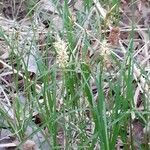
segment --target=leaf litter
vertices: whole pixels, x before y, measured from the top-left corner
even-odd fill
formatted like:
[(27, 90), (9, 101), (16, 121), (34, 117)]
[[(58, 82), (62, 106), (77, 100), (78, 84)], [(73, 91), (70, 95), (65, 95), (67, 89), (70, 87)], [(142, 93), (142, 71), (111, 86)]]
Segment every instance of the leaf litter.
[[(10, 119), (15, 119), (16, 118), (13, 106), (13, 97), (16, 93), (15, 85), (13, 76), (17, 76), (18, 71), (16, 67), (19, 67), (19, 76), (21, 81), (21, 87), (25, 86), (23, 80), (28, 77), (24, 75), (25, 69), (29, 74), (29, 82), (32, 82), (31, 74), (34, 74), (37, 78), (40, 74), (41, 70), (39, 70), (38, 65), (39, 58), (44, 52), (46, 45), (45, 41), (47, 40), (48, 27), (53, 35), (54, 42), (58, 36), (58, 33), (63, 30), (64, 26), (63, 21), (57, 9), (57, 5), (62, 5), (62, 1), (56, 5), (51, 1), (43, 0), (37, 2), (37, 6), (32, 15), (32, 21), (29, 19), (25, 3), (16, 0), (15, 3), (8, 0), (2, 2), (2, 11), (0, 17), (0, 23), (1, 27), (0, 32), (0, 43), (1, 47), (0, 54), (0, 100), (1, 106)], [(145, 74), (143, 74), (139, 68), (140, 66), (147, 70), (145, 72), (148, 77), (149, 73), (149, 67), (150, 59), (149, 55), (150, 48), (148, 30), (150, 23), (150, 11), (148, 1), (144, 0), (138, 0), (134, 6), (136, 8), (135, 15), (136, 16), (134, 21), (135, 25), (135, 32), (133, 50), (134, 48), (134, 57), (137, 65), (133, 65), (133, 72), (136, 88), (134, 99), (135, 110), (142, 112), (143, 110), (143, 96), (145, 96), (148, 102), (150, 90), (149, 86), (145, 78)], [(110, 13), (107, 9), (107, 7), (103, 7), (100, 2), (94, 0), (93, 11), (95, 13), (99, 12), (105, 22), (108, 26), (108, 30), (100, 29), (103, 33), (108, 34), (105, 45), (119, 60), (123, 61), (127, 52), (126, 50), (130, 42), (129, 38), (132, 24), (133, 3), (127, 0), (122, 0), (120, 10), (121, 18), (119, 23), (119, 27), (114, 27), (108, 18)], [(83, 1), (78, 0), (75, 2), (69, 1), (69, 8), (71, 13), (75, 19), (73, 19), (74, 24), (85, 31), (91, 39), (92, 46), (89, 49), (89, 54), (88, 58), (90, 64), (91, 58), (94, 62), (98, 61), (96, 56), (103, 53), (99, 49), (103, 47), (103, 44), (96, 40), (98, 36), (96, 35), (93, 36), (89, 31), (93, 29), (89, 22), (95, 17), (93, 12), (82, 28), (77, 22), (77, 12), (82, 13), (84, 12)], [(144, 136), (149, 133), (149, 122), (147, 125), (143, 125), (141, 121), (137, 117), (133, 112), (132, 119), (132, 127), (133, 129), (132, 133), (134, 142), (134, 148), (139, 150), (140, 145), (144, 143)], [(27, 140), (23, 145), (23, 149), (36, 149), (41, 148), (40, 143), (44, 142), (46, 133), (46, 128), (45, 131), (37, 132), (43, 141), (37, 142), (38, 134), (30, 140)], [(15, 139), (11, 140), (11, 133), (5, 135), (1, 134), (0, 137), (0, 148), (15, 147), (21, 142), (17, 136)], [(66, 138), (62, 127), (58, 131), (57, 139), (60, 146), (65, 147), (66, 142)], [(109, 68), (114, 75), (112, 76), (113, 80), (117, 80), (117, 74), (118, 68), (113, 66), (113, 62), (111, 60), (106, 66), (106, 76), (108, 76), (107, 71)], [(70, 123), (74, 136), (71, 142), (75, 145), (78, 145), (78, 141), (79, 135), (77, 135), (78, 128), (74, 124)], [(49, 68), (58, 61), (56, 59), (57, 52), (56, 54), (54, 50), (49, 56), (48, 62), (54, 62), (49, 64)], [(87, 128), (90, 133), (89, 136), (93, 134), (93, 123), (88, 116), (87, 119)], [(19, 92), (22, 97), (19, 97), (24, 105), (27, 98), (25, 93), (24, 88), (20, 88)], [(110, 90), (108, 85), (106, 82), (105, 89), (109, 108), (111, 108), (109, 98)], [(119, 150), (124, 144), (120, 137), (119, 137), (115, 148)], [(78, 41), (78, 45), (75, 50), (80, 52), (81, 47), (83, 40), (81, 35)], [(91, 83), (95, 96), (95, 102), (96, 100), (97, 90), (93, 81)], [(60, 98), (58, 101), (58, 111), (62, 109), (63, 103)], [(15, 60), (17, 56), (21, 57), (19, 66), (15, 66)], [(37, 83), (36, 89), (40, 93), (42, 89), (42, 83)], [(27, 136), (31, 135), (33, 131), (30, 126), (27, 129), (26, 137)], [(27, 113), (22, 115), (22, 122), (24, 117), (27, 119), (31, 116), (28, 111)], [(38, 112), (37, 108), (34, 108), (33, 112), (37, 112), (39, 116), (40, 124), (42, 124), (42, 120)], [(58, 79), (60, 88), (64, 87), (63, 86), (60, 80), (61, 72)], [(43, 145), (44, 149), (49, 149), (48, 142)], [(10, 62), (11, 55), (15, 55), (13, 59), (14, 65)], [(0, 132), (8, 132), (8, 130), (2, 128)], [(34, 129), (34, 130), (38, 130), (38, 122)], [(68, 118), (66, 117), (62, 120), (67, 122)], [(83, 55), (81, 51), (81, 54), (77, 53), (80, 57)], [(95, 147), (100, 147), (97, 143)], [(42, 94), (41, 96), (42, 102), (43, 104)], [(3, 124), (7, 124), (5, 120)], [(4, 138), (6, 142), (2, 142)], [(59, 92), (59, 99), (61, 96)], [(129, 139), (129, 146), (131, 141)], [(84, 36), (84, 31), (82, 35)]]

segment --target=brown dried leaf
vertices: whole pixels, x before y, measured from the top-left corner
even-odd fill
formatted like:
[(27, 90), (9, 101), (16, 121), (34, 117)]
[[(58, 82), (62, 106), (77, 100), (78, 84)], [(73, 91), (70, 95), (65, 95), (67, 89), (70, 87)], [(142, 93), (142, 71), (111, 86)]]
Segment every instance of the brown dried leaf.
[(23, 150), (35, 150), (35, 142), (31, 140), (27, 140), (24, 144), (23, 146)]
[(117, 46), (119, 42), (120, 31), (119, 27), (113, 27), (110, 32), (108, 39), (108, 43), (109, 41), (112, 46)]

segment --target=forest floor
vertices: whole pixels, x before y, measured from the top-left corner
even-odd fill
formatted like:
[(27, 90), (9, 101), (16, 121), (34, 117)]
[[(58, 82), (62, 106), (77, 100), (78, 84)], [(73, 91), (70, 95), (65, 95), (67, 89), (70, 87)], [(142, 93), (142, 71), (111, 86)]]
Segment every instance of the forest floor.
[(110, 1), (106, 0), (67, 0), (0, 0), (0, 150), (14, 149), (29, 150), (74, 149), (115, 150), (146, 150), (150, 149), (150, 27), (150, 0), (114, 0)]

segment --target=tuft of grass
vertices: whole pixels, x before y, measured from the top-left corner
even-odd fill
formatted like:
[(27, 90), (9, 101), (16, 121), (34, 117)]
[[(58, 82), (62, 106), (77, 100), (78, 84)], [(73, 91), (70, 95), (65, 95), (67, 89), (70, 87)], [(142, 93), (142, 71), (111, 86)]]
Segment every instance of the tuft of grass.
[[(6, 44), (9, 48), (9, 59), (1, 61), (7, 69), (3, 71), (9, 72), (8, 70), (13, 72), (13, 78), (12, 85), (0, 84), (1, 90), (4, 95), (8, 103), (0, 102), (0, 130), (7, 129), (16, 137), (19, 142), (18, 148), (22, 148), (27, 139), (33, 140), (40, 149), (95, 149), (110, 150), (115, 149), (119, 145), (115, 144), (120, 140), (125, 149), (135, 149), (135, 142), (133, 126), (133, 119), (139, 119), (145, 126), (149, 124), (149, 109), (148, 90), (145, 90), (145, 85), (149, 85), (149, 78), (146, 72), (136, 61), (134, 57), (134, 25), (132, 26), (130, 36), (129, 43), (126, 49), (123, 59), (119, 59), (113, 53), (105, 58), (102, 54), (102, 49), (103, 41), (107, 40), (106, 28), (108, 27), (107, 22), (114, 23), (116, 27), (119, 23), (119, 14), (120, 0), (106, 1), (102, 1), (103, 7), (107, 10), (107, 6), (112, 9), (106, 14), (106, 18), (97, 9), (91, 0), (84, 0), (84, 11), (77, 10), (76, 20), (74, 20), (70, 9), (67, 4), (67, 0), (65, 0), (63, 6), (57, 6), (59, 14), (63, 22), (63, 28), (59, 31), (50, 23), (46, 32), (42, 31), (45, 36), (43, 49), (40, 52), (36, 33), (40, 32), (35, 28), (35, 23), (33, 19), (32, 28), (28, 28), (27, 35), (32, 31), (34, 35), (29, 43), (27, 36), (23, 41), (23, 47), (20, 52), (19, 39), (14, 39), (16, 33), (8, 33), (2, 30), (0, 32), (0, 37)], [(55, 48), (55, 43), (58, 37), (67, 43), (67, 52), (69, 59), (66, 66), (61, 68), (57, 61), (58, 52)], [(140, 86), (144, 92), (142, 98), (144, 110), (139, 112), (134, 100), (136, 88), (143, 81), (144, 86)], [(33, 53), (34, 48), (37, 50), (34, 56), (38, 70), (36, 74), (28, 71), (30, 57)], [(30, 14), (32, 18), (32, 11), (38, 2), (30, 0), (27, 2), (29, 15)], [(137, 75), (138, 79), (135, 79), (135, 68), (140, 69), (140, 75)], [(107, 43), (106, 46), (110, 52), (115, 49)], [(148, 148), (148, 142), (149, 138), (148, 136), (144, 146)], [(28, 64), (24, 59), (26, 52), (28, 57)], [(111, 67), (107, 67), (107, 62), (111, 63)], [(20, 89), (20, 77), (23, 80)], [(145, 79), (141, 81), (141, 75)], [(98, 45), (95, 49), (92, 47)], [(54, 4), (58, 4), (55, 0)], [(90, 54), (94, 52), (94, 56)], [(52, 58), (52, 63), (49, 62)], [(37, 117), (39, 122), (36, 122)]]

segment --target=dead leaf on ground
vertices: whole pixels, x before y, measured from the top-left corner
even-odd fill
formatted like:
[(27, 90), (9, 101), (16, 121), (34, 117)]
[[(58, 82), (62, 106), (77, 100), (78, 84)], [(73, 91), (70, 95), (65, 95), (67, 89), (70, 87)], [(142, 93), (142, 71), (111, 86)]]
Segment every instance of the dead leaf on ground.
[(36, 145), (34, 141), (30, 140), (28, 140), (24, 143), (23, 148), (23, 150), (36, 150), (35, 148), (35, 144)]
[(117, 46), (119, 43), (120, 30), (119, 27), (113, 27), (110, 32), (108, 39), (108, 40), (112, 46)]
[(142, 124), (139, 120), (134, 120), (133, 123), (133, 131), (132, 131), (134, 143), (135, 150), (137, 150), (141, 148), (141, 144), (142, 144), (144, 139), (143, 128), (144, 128)]

